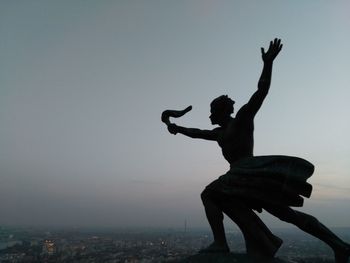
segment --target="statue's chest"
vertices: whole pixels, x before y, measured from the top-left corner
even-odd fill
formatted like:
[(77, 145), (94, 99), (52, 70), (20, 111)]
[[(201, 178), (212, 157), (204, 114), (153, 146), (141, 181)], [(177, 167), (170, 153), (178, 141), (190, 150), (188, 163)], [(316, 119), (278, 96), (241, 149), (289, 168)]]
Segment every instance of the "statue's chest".
[(236, 121), (232, 121), (226, 128), (222, 129), (222, 130), (219, 135), (218, 140), (219, 145), (222, 146), (229, 144), (227, 143), (232, 143), (238, 136), (240, 134), (240, 130), (241, 130), (238, 123)]

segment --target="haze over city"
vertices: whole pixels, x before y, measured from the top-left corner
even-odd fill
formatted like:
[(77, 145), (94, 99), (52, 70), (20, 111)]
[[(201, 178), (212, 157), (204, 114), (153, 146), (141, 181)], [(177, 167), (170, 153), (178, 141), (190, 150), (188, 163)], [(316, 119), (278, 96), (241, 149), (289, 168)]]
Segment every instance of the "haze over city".
[[(218, 1), (200, 0), (177, 1), (0, 1), (0, 201), (0, 225), (31, 225), (145, 227), (182, 227), (185, 219), (189, 227), (208, 227), (199, 194), (205, 186), (228, 170), (229, 166), (222, 156), (219, 147), (213, 142), (190, 139), (181, 135), (172, 136), (160, 120), (161, 112), (166, 109), (181, 109), (193, 104), (193, 110), (174, 122), (185, 126), (212, 129), (209, 118), (209, 103), (217, 96), (227, 94), (236, 101), (235, 111), (245, 104), (256, 89), (262, 66), (260, 47), (268, 47), (269, 41), (277, 37), (282, 39), (283, 49), (274, 64), (271, 88), (267, 98), (255, 119), (255, 155), (283, 154), (305, 158), (315, 165), (315, 172), (309, 181), (314, 187), (313, 193), (300, 210), (312, 214), (328, 226), (348, 227), (350, 220), (350, 124), (349, 120), (350, 54), (350, 2), (344, 0), (320, 1)], [(289, 226), (263, 213), (262, 218), (271, 227)]]

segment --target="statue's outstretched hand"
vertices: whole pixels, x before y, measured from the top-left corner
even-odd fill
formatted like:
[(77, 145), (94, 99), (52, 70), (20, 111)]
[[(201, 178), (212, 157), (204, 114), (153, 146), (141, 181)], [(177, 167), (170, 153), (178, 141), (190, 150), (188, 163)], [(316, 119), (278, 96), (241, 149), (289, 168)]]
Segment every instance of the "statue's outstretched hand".
[(265, 48), (261, 48), (262, 58), (264, 62), (273, 62), (273, 61), (277, 56), (281, 50), (283, 45), (282, 43), (281, 45), (281, 39), (279, 39), (275, 38), (274, 41), (270, 41), (270, 44), (268, 49), (266, 53), (264, 49)]

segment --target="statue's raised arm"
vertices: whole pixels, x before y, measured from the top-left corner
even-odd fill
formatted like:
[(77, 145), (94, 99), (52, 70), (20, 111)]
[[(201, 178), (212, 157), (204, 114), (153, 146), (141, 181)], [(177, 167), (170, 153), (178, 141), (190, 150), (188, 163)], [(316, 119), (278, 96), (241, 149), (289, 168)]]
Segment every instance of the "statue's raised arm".
[(258, 89), (253, 95), (247, 104), (244, 105), (238, 113), (242, 114), (243, 112), (249, 115), (253, 118), (256, 114), (260, 108), (264, 100), (268, 93), (270, 87), (272, 74), (272, 69), (274, 60), (277, 56), (281, 50), (283, 46), (280, 39), (275, 38), (274, 41), (270, 41), (269, 49), (265, 52), (265, 50), (262, 46), (261, 51), (262, 59), (264, 64), (263, 68), (258, 84)]

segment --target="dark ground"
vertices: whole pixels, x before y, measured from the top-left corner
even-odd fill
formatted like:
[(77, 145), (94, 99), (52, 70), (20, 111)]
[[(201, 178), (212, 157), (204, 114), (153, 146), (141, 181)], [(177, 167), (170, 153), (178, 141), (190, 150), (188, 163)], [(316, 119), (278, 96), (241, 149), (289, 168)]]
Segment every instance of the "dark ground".
[(272, 260), (267, 260), (269, 261), (258, 259), (252, 259), (245, 254), (230, 253), (226, 254), (198, 254), (190, 256), (179, 261), (175, 261), (174, 263), (231, 263), (331, 263), (333, 262), (327, 259), (317, 258), (287, 259), (289, 260), (285, 259), (276, 258)]

